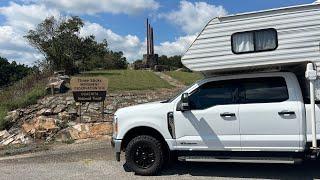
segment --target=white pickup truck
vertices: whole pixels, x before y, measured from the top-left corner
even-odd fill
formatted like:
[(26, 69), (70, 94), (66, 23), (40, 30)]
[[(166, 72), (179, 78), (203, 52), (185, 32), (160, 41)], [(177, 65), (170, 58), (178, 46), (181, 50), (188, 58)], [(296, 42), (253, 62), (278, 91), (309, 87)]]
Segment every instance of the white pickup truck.
[[(312, 154), (310, 150), (311, 140), (311, 130), (309, 121), (310, 115), (310, 102), (304, 77), (298, 77), (294, 74), (289, 72), (273, 72), (269, 73), (259, 73), (223, 76), (207, 78), (197, 82), (176, 96), (166, 101), (144, 104), (120, 109), (115, 113), (113, 141), (117, 156), (117, 160), (120, 160), (120, 151), (126, 151), (126, 165), (138, 174), (151, 175), (159, 171), (166, 160), (173, 155), (178, 156), (179, 160), (190, 161), (221, 162), (219, 161), (236, 162), (271, 163), (292, 163), (306, 158)], [(319, 106), (316, 106), (316, 114), (320, 114)], [(318, 131), (318, 140), (320, 134)]]
[(316, 87), (319, 83), (320, 69), (320, 53), (319, 49), (320, 35), (320, 3), (308, 4), (226, 16), (212, 19), (199, 34), (182, 58), (182, 62), (185, 66), (193, 71), (202, 72), (206, 77), (202, 80), (197, 82), (169, 100), (119, 109), (115, 114), (114, 121), (114, 131), (112, 143), (115, 147), (117, 160), (120, 160), (120, 152), (125, 150), (127, 166), (138, 174), (147, 175), (154, 174), (160, 170), (165, 161), (173, 157), (183, 161), (217, 162), (284, 163), (292, 163), (306, 159), (316, 159), (319, 155), (318, 143), (320, 136), (320, 108), (316, 100), (320, 100), (320, 86)]

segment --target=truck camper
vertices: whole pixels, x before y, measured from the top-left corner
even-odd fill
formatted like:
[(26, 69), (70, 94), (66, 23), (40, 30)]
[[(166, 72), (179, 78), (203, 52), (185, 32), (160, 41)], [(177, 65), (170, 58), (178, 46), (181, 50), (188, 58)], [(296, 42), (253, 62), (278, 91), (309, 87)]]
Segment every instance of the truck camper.
[(320, 74), (320, 4), (311, 4), (239, 14), (214, 18), (203, 29), (182, 58), (182, 63), (191, 70), (204, 73), (205, 78), (188, 87), (176, 96), (165, 101), (145, 104), (119, 109), (115, 114), (113, 123), (114, 129), (112, 142), (116, 152), (116, 159), (120, 162), (120, 153), (125, 152), (126, 165), (133, 171), (142, 175), (152, 175), (157, 173), (167, 161), (173, 158), (183, 161), (202, 162), (285, 163), (291, 164), (310, 159), (318, 159), (319, 155), (320, 123), (320, 84), (318, 78)]

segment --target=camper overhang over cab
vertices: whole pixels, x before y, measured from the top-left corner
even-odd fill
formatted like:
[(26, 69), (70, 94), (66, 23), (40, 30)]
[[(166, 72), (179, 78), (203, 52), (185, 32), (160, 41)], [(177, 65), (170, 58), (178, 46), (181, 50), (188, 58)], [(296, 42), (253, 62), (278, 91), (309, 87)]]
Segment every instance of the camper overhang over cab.
[(205, 74), (213, 74), (217, 73), (244, 70), (244, 71), (260, 69), (282, 68), (306, 62), (312, 62), (317, 65), (320, 65), (320, 3), (310, 4), (248, 13), (232, 15), (223, 17), (214, 18), (208, 23), (195, 40), (182, 58), (182, 62), (185, 66), (194, 71), (199, 71)]

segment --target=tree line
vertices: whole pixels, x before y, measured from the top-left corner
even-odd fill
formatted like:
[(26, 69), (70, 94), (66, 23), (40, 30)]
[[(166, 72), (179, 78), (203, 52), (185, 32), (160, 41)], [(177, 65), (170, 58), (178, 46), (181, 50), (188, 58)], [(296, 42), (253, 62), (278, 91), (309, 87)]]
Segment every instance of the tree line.
[(38, 62), (38, 65), (45, 69), (52, 71), (58, 71), (63, 70), (70, 75), (78, 73), (81, 71), (86, 71), (100, 69), (126, 69), (128, 64), (128, 63), (122, 52), (116, 52), (109, 50), (107, 40), (103, 40), (102, 42), (98, 42), (93, 35), (84, 37), (80, 36), (80, 30), (84, 25), (83, 20), (76, 16), (63, 19), (57, 19), (53, 17), (48, 17), (34, 29), (29, 31), (25, 37), (33, 47), (43, 54), (44, 60)]
[[(161, 55), (158, 59), (158, 64), (167, 68), (164, 69), (176, 70), (174, 69), (184, 68), (185, 70), (189, 70), (182, 64), (181, 59), (182, 57), (179, 55), (177, 55), (169, 57), (165, 55)], [(136, 69), (140, 69), (144, 68), (144, 64), (143, 60), (136, 60), (133, 64)]]
[(29, 74), (37, 69), (36, 67), (32, 67), (32, 68), (22, 64), (18, 64), (14, 61), (10, 63), (6, 58), (0, 57), (0, 87), (1, 87), (12, 84), (13, 83), (25, 77)]

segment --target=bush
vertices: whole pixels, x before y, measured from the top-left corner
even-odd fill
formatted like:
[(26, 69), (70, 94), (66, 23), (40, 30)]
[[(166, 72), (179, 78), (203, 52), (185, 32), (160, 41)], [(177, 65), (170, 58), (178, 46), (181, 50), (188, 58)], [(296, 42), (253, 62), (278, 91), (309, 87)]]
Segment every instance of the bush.
[(5, 122), (4, 118), (7, 114), (7, 112), (18, 108), (22, 108), (36, 103), (38, 99), (44, 96), (45, 94), (45, 88), (47, 80), (48, 75), (44, 74), (34, 73), (17, 82), (11, 86), (8, 87), (1, 90), (0, 95), (0, 129), (4, 129), (7, 123), (8, 122)]

